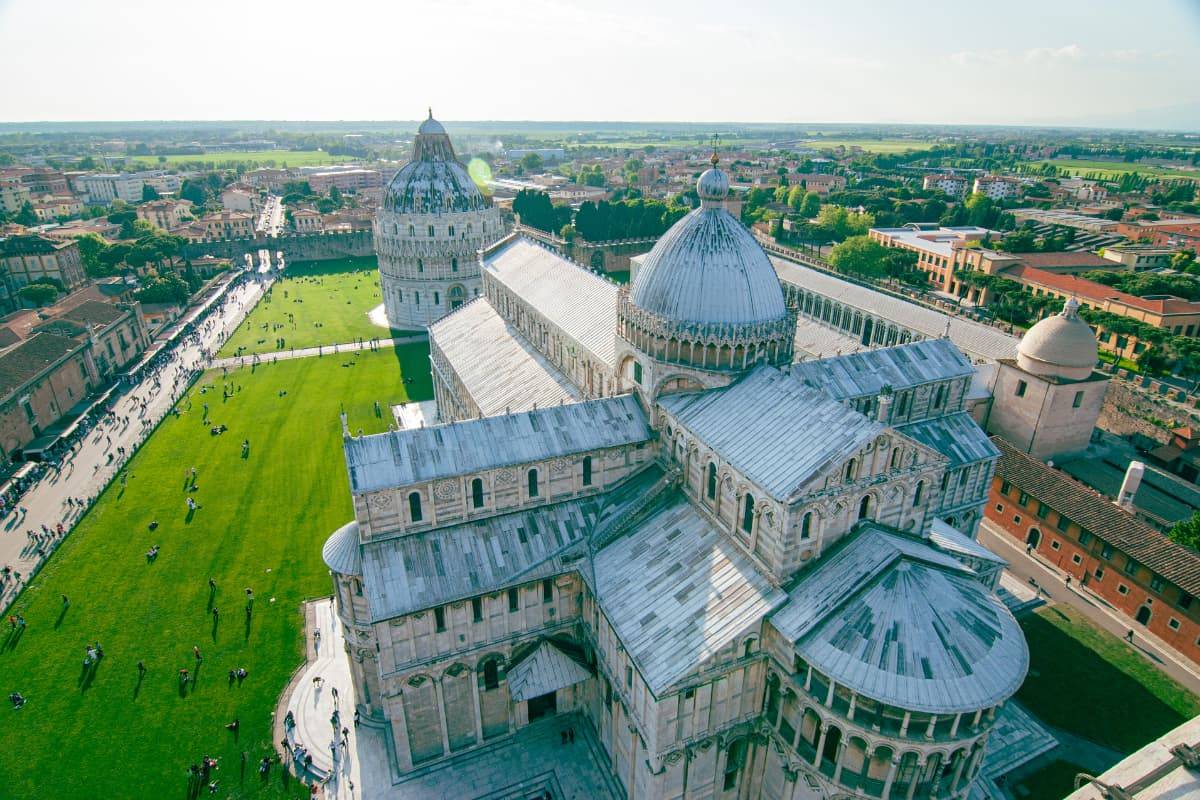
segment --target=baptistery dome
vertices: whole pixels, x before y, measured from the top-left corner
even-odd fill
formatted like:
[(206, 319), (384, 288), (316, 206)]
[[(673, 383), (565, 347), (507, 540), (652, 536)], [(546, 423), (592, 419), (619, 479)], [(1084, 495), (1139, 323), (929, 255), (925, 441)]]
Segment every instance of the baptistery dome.
[(385, 313), (391, 327), (398, 329), (421, 329), (480, 295), (482, 287), (477, 252), (506, 234), (499, 210), (490, 205), (458, 159), (444, 127), (430, 115), (420, 125), (414, 142), (412, 159), (388, 182), (374, 224), (374, 241), (379, 264)]
[(386, 186), (383, 199), (383, 207), (394, 212), (434, 214), (446, 212), (460, 212), (481, 209), (486, 205), (483, 195), (470, 176), (465, 166), (457, 160), (451, 141), (443, 126), (433, 118), (430, 110), (430, 116), (419, 125), (410, 162), (401, 168)]
[(1078, 315), (1079, 303), (1073, 297), (1065, 303), (1063, 311), (1039, 322), (1030, 328), (1022, 338), (1018, 346), (1018, 366), (1034, 374), (1056, 376), (1078, 380), (1089, 377), (1095, 366), (1098, 356), (1097, 341), (1093, 332), (1086, 322)]

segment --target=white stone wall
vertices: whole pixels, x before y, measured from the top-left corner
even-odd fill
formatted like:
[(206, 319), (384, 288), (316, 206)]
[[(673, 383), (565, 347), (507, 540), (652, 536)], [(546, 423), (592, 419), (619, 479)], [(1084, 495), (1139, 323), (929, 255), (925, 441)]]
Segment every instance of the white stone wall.
[[(1014, 364), (1001, 362), (993, 392), (993, 403), (987, 426), (987, 432), (1000, 435), (1017, 447), (1042, 460), (1081, 452), (1086, 449), (1103, 405), (1109, 381), (1100, 375), (1085, 381), (1058, 383), (1022, 370)], [(1080, 394), (1080, 405), (1075, 407), (1076, 394)], [(1018, 395), (1023, 382), (1023, 394)]]
[(461, 305), (480, 295), (482, 289), (477, 251), (504, 236), (504, 226), (498, 208), (488, 208), (477, 211), (436, 214), (398, 214), (381, 207), (374, 223), (374, 239), (378, 259), (385, 310), (391, 327), (399, 329), (417, 329), (425, 327)]

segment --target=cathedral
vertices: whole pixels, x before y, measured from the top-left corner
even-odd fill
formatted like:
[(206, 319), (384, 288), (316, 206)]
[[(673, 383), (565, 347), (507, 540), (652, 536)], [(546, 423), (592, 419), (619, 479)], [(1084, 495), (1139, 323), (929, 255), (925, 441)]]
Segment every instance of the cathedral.
[(401, 775), (468, 754), (543, 718), (574, 711), (591, 725), (609, 772), (628, 798), (767, 798), (771, 800), (966, 798), (978, 773), (997, 715), (1025, 678), (1029, 656), (1021, 630), (995, 592), (1003, 562), (973, 540), (999, 453), (968, 411), (974, 366), (947, 338), (794, 364), (795, 320), (771, 262), (750, 233), (724, 207), (730, 183), (716, 161), (697, 180), (701, 204), (665, 233), (624, 288), (517, 234), (495, 240), (499, 224), (460, 171), (442, 127), (426, 120), (411, 163), (393, 181), (377, 226), (389, 319), (428, 322), (438, 423), (344, 440), (354, 519), (331, 535), (324, 547), (360, 712), (386, 725)]
[(477, 250), (504, 235), (499, 211), (490, 205), (457, 158), (448, 135), (430, 111), (429, 117), (420, 124), (409, 163), (405, 164), (388, 183), (373, 226), (386, 318), (393, 329), (421, 329), (480, 295), (481, 286)]

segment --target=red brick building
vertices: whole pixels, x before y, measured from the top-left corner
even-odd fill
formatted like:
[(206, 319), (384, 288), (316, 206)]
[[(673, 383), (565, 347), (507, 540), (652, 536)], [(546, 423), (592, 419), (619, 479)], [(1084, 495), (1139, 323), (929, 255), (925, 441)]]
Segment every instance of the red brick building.
[(1147, 629), (1191, 661), (1200, 663), (1200, 566), (1200, 554), (1178, 544), (1068, 476), (1017, 450), (997, 436), (992, 439), (1000, 451), (985, 517), (1064, 572), (1128, 617), (1133, 630)]

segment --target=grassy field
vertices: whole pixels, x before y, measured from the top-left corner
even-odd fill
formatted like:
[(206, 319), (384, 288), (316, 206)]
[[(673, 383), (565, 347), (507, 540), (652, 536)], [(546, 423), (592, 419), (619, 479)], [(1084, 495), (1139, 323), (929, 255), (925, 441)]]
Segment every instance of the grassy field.
[(337, 156), (318, 150), (295, 151), (287, 150), (268, 150), (264, 151), (220, 152), (193, 154), (165, 155), (165, 162), (159, 160), (159, 156), (131, 156), (129, 162), (144, 166), (184, 167), (207, 163), (222, 164), (233, 164), (255, 162), (265, 165), (273, 162), (276, 167), (291, 167), (314, 166), (349, 162), (355, 160), (348, 156)]
[(1024, 793), (1018, 795), (1031, 800), (1059, 800), (1074, 791), (1074, 780), (1077, 774), (1089, 772), (1081, 766), (1058, 758), (1020, 781), (1013, 782), (1016, 784), (1015, 790), (1020, 793), (1024, 788)]
[(1040, 167), (1046, 164), (1052, 164), (1061, 172), (1066, 172), (1072, 175), (1081, 175), (1096, 174), (1103, 178), (1117, 178), (1123, 173), (1136, 173), (1146, 176), (1156, 176), (1172, 178), (1183, 178), (1200, 179), (1200, 169), (1192, 167), (1181, 169), (1173, 169), (1155, 165), (1142, 165), (1123, 162), (1098, 161), (1071, 159), (1054, 159), (1049, 161), (1028, 162), (1029, 165)]
[(1043, 721), (1127, 754), (1200, 713), (1200, 699), (1159, 670), (1120, 639), (1091, 624), (1073, 609), (1057, 606), (1043, 608), (1021, 620), (1031, 654), (1030, 673), (1016, 697)]
[[(297, 359), (229, 373), (235, 394), (222, 403), (220, 372), (209, 373), (180, 404), (183, 416), (167, 419), (130, 463), (128, 487), (114, 483), (14, 606), (29, 622), (20, 639), (0, 639), (0, 689), (23, 692), (29, 702), (19, 712), (6, 707), (0, 731), (0, 785), (6, 798), (185, 798), (187, 766), (207, 754), (220, 758), (220, 798), (296, 797), (301, 788), (285, 784), (277, 766), (265, 784), (257, 776), (256, 762), (271, 751), (271, 712), (292, 671), (302, 662), (301, 601), (330, 593), (329, 579), (319, 553), (325, 536), (352, 516), (338, 414), (344, 404), (352, 428), (374, 432), (387, 428), (388, 404), (432, 396), (426, 346), (347, 356)], [(106, 655), (90, 678), (81, 669), (86, 644), (100, 642)], [(191, 466), (198, 468), (196, 499), (202, 507), (189, 519), (184, 481)], [(213, 437), (202, 419), (201, 402), (209, 402), (212, 422), (228, 425), (227, 433)], [(243, 586), (256, 592), (252, 619), (245, 619)], [(185, 667), (196, 673), (196, 681), (181, 692), (177, 673)], [(229, 684), (226, 672), (241, 666), (249, 671), (245, 682)], [(144, 554), (152, 544), (162, 546), (156, 563), (148, 563)], [(239, 737), (223, 728), (235, 716), (242, 723)], [(192, 646), (200, 646), (204, 660), (197, 671)], [(240, 442), (250, 438), (250, 457), (242, 459)], [(210, 602), (208, 577), (216, 579), (218, 590)], [(136, 665), (142, 659), (149, 669), (138, 681)], [(244, 776), (240, 774), (240, 752), (249, 758)], [(220, 610), (219, 622), (213, 622), (209, 602)]]
[(835, 148), (841, 146), (848, 148), (857, 147), (867, 152), (889, 154), (926, 149), (935, 144), (931, 141), (907, 139), (859, 139), (815, 137), (804, 144), (815, 149)]
[(284, 349), (310, 347), (350, 342), (359, 338), (389, 338), (391, 332), (372, 323), (368, 317), (369, 311), (383, 302), (375, 257), (289, 264), (282, 279), (277, 282), (222, 348), (220, 355), (259, 353), (278, 350), (276, 339), (284, 338)]

